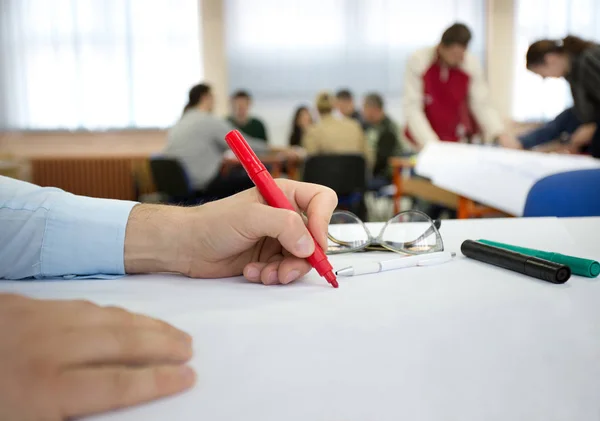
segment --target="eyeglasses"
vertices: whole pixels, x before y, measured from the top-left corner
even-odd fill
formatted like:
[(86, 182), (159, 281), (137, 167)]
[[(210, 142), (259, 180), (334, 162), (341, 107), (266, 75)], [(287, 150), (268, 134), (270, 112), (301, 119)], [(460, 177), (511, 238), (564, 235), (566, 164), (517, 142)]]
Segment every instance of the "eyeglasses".
[(343, 211), (337, 211), (333, 213), (328, 230), (328, 237), (329, 241), (327, 254), (336, 254), (366, 250), (387, 250), (399, 253), (414, 255), (442, 251), (444, 250), (443, 243), (439, 230), (441, 224), (441, 220), (434, 221), (423, 212), (411, 210), (411, 211), (402, 212), (387, 221), (377, 236), (373, 236), (363, 221), (351, 212)]

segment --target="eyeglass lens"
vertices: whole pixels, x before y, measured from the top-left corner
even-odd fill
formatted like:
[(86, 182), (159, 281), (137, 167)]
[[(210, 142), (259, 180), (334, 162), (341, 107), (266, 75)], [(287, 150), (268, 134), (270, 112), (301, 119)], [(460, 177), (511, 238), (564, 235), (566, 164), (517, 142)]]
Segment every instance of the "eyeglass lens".
[(382, 244), (391, 249), (398, 251), (411, 253), (415, 254), (426, 253), (434, 251), (440, 251), (441, 242), (437, 231), (434, 227), (433, 221), (427, 216), (419, 212), (408, 211), (397, 215), (388, 222), (381, 233), (380, 238)]
[(361, 249), (368, 245), (368, 249), (381, 250), (387, 249), (403, 253), (418, 254), (444, 250), (442, 242), (438, 232), (436, 222), (432, 221), (427, 215), (417, 211), (409, 211), (400, 213), (387, 222), (376, 240), (371, 235), (367, 228), (357, 216), (347, 211), (339, 211), (334, 213), (331, 219), (328, 232), (329, 241), (328, 252), (333, 253), (342, 253)]
[(370, 241), (370, 236), (361, 220), (353, 214), (348, 212), (335, 212), (332, 216), (328, 230), (329, 240), (329, 251), (340, 251), (357, 249), (362, 247)]

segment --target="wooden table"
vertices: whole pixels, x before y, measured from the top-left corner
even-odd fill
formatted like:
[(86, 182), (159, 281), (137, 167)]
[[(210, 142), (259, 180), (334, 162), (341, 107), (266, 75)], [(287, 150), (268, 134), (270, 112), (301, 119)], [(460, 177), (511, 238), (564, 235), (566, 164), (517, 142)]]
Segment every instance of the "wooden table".
[(0, 161), (0, 176), (4, 176), (14, 178), (19, 178), (18, 176), (19, 170), (19, 166), (17, 163), (9, 161)]
[[(292, 158), (285, 156), (280, 153), (268, 153), (270, 154), (260, 156), (259, 158), (264, 165), (268, 167), (269, 171), (274, 178), (282, 177), (281, 176), (284, 171), (290, 180), (299, 180), (300, 175), (299, 171), (299, 167), (302, 163), (302, 158)], [(234, 167), (240, 165), (239, 161), (234, 157), (225, 157), (223, 161), (223, 165), (221, 171), (224, 175)]]
[(407, 195), (422, 199), (457, 211), (457, 219), (464, 219), (496, 214), (504, 216), (510, 216), (505, 213), (489, 207), (480, 205), (469, 199), (433, 185), (430, 181), (422, 178), (414, 178), (407, 174), (403, 174), (404, 170), (412, 170), (416, 164), (415, 158), (393, 157), (388, 160), (393, 172), (393, 182), (396, 188), (394, 196), (394, 213), (400, 212), (400, 201), (403, 195)]

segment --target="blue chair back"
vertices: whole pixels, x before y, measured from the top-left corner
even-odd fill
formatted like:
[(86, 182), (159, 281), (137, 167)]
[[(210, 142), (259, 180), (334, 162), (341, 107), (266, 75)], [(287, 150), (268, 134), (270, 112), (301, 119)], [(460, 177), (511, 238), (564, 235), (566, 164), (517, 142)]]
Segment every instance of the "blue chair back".
[(523, 214), (526, 217), (540, 217), (545, 216), (568, 217), (591, 216), (600, 216), (600, 169), (587, 169), (562, 173), (549, 176), (540, 180), (533, 186), (528, 194)]

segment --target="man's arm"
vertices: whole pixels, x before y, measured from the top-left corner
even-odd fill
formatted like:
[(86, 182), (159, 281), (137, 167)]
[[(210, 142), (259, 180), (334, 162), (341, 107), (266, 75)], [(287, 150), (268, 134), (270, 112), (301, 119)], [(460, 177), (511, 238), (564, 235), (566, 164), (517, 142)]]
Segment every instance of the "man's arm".
[(421, 59), (416, 53), (408, 59), (405, 76), (403, 103), (405, 117), (408, 130), (411, 136), (421, 147), (430, 141), (439, 141), (439, 138), (432, 128), (424, 112), (424, 89), (421, 71), (422, 66)]
[[(225, 120), (215, 118), (214, 120), (213, 135), (216, 142), (222, 146), (224, 151), (229, 150), (229, 147), (225, 140), (225, 137), (230, 131), (235, 129), (235, 127)], [(244, 137), (253, 150), (257, 153), (264, 153), (269, 151), (270, 149), (269, 145), (265, 142), (261, 140), (245, 135)]]
[(467, 70), (471, 76), (471, 80), (469, 88), (469, 107), (483, 131), (485, 141), (490, 142), (504, 133), (504, 126), (498, 113), (492, 105), (489, 96), (489, 91), (480, 65), (476, 58), (471, 56), (467, 56), (466, 61)]
[(0, 177), (0, 279), (14, 279), (54, 277), (68, 275), (123, 275), (125, 271), (123, 257), (124, 244), (127, 221), (130, 213), (136, 203), (132, 202), (91, 198), (78, 196), (53, 188), (43, 188), (24, 182), (5, 177)]

